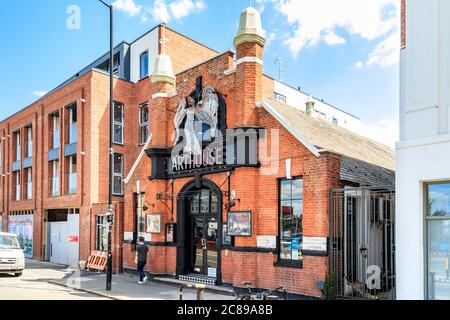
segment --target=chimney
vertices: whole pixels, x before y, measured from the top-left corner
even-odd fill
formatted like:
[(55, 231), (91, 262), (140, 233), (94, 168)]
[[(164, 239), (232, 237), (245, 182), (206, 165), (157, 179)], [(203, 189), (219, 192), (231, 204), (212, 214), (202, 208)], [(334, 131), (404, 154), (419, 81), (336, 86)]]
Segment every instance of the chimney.
[(306, 114), (309, 116), (313, 116), (315, 109), (315, 102), (309, 97), (306, 103)]
[(263, 54), (263, 50), (265, 43), (260, 14), (255, 8), (250, 7), (241, 12), (239, 27), (234, 43), (237, 52), (236, 59), (236, 92), (237, 126), (240, 127), (256, 126), (256, 103), (262, 100)]

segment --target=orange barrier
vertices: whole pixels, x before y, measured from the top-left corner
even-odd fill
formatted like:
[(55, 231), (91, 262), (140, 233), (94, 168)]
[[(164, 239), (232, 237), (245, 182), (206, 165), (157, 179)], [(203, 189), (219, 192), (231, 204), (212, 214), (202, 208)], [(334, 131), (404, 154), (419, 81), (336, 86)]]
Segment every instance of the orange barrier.
[(107, 258), (107, 253), (105, 252), (97, 251), (93, 251), (89, 257), (88, 260), (87, 265), (87, 269), (92, 270), (100, 271), (104, 271), (106, 270)]

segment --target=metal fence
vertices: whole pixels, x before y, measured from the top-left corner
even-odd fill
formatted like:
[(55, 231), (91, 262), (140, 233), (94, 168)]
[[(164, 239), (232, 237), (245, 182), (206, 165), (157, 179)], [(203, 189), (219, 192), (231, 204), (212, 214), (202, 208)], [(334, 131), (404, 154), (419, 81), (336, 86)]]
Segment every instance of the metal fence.
[(395, 193), (393, 188), (346, 188), (331, 190), (330, 201), (330, 274), (329, 279), (332, 283), (332, 290), (336, 299), (387, 300), (395, 300)]

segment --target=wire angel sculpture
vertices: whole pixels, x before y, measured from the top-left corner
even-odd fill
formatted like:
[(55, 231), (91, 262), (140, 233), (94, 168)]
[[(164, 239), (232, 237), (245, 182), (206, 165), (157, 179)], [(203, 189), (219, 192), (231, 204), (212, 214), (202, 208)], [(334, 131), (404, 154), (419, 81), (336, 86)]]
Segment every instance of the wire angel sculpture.
[[(185, 143), (183, 150), (185, 154), (202, 155), (202, 147), (195, 130), (195, 122), (197, 121), (210, 126), (210, 137), (215, 138), (218, 125), (219, 98), (214, 88), (207, 86), (202, 90), (202, 100), (196, 104), (194, 99), (190, 96), (182, 100), (179, 106), (174, 120), (175, 134), (174, 145), (178, 145), (183, 129), (183, 136)], [(185, 118), (186, 120), (184, 128), (180, 128)]]

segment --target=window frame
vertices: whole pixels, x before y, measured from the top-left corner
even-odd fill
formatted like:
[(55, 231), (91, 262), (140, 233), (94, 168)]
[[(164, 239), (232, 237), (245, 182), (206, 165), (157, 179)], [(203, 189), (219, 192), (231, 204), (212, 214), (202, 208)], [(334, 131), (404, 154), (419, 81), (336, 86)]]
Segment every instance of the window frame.
[(423, 198), (423, 241), (424, 245), (423, 260), (424, 273), (423, 277), (424, 285), (424, 296), (426, 300), (430, 300), (429, 291), (429, 279), (428, 275), (429, 267), (429, 234), (428, 230), (430, 221), (450, 221), (450, 216), (437, 216), (429, 215), (429, 210), (428, 206), (429, 198), (429, 187), (433, 185), (443, 185), (450, 184), (450, 180), (442, 180), (444, 181), (426, 182), (422, 183), (422, 190), (424, 191)]
[[(124, 160), (125, 156), (123, 154), (119, 153), (114, 153), (114, 159), (113, 164), (115, 163), (116, 157), (115, 159), (116, 156), (120, 156), (121, 158), (121, 170), (120, 174), (115, 172), (114, 168), (115, 166), (114, 164), (113, 166), (112, 175), (112, 194), (116, 196), (123, 196), (124, 194), (123, 180), (124, 172)], [(119, 177), (121, 182), (120, 191), (120, 193), (115, 192), (114, 188), (115, 180), (116, 177)]]
[[(146, 50), (142, 52), (141, 52), (139, 56), (139, 79), (141, 80), (149, 76), (149, 52), (150, 51)], [(142, 60), (142, 58), (145, 54), (147, 57), (147, 69), (144, 73), (144, 76), (142, 72), (143, 71)]]
[[(275, 100), (281, 103), (286, 104), (287, 100), (287, 97), (286, 96), (281, 94), (277, 92), (274, 92)], [(279, 99), (282, 98), (282, 100)]]
[[(125, 109), (124, 104), (120, 102), (114, 101), (113, 104), (114, 105), (113, 112), (113, 124), (112, 122), (113, 130), (113, 144), (122, 145), (124, 145), (124, 115)], [(121, 122), (116, 121), (115, 116), (115, 109), (116, 105), (120, 105), (121, 107)], [(121, 127), (121, 142), (115, 140), (115, 127), (117, 126)]]
[[(277, 224), (277, 262), (273, 265), (281, 267), (299, 268), (303, 268), (303, 255), (299, 256), (299, 260), (287, 259), (281, 259), (281, 233), (282, 223), (281, 225), (282, 201), (288, 200), (293, 201), (292, 194), (292, 189), (291, 192), (291, 198), (283, 200), (282, 197), (282, 183), (285, 181), (292, 181), (298, 180), (302, 181), (302, 221), (304, 214), (303, 206), (304, 200), (304, 176), (295, 176), (291, 179), (285, 178), (281, 178), (277, 179), (278, 189), (278, 196), (277, 203), (278, 207)], [(301, 230), (303, 239), (303, 222)], [(303, 252), (302, 251), (299, 247), (299, 252)], [(291, 246), (292, 244), (292, 238), (291, 240)]]
[[(149, 127), (150, 123), (150, 119), (149, 106), (148, 102), (144, 102), (146, 103), (141, 104), (139, 108), (139, 134), (138, 132), (139, 146), (140, 146), (144, 145), (147, 141), (150, 135), (150, 129)], [(148, 118), (147, 122), (142, 123), (141, 121), (142, 119), (142, 110), (145, 106), (147, 108)], [(145, 140), (146, 141), (141, 141), (141, 131), (143, 127), (147, 127), (147, 136)]]

